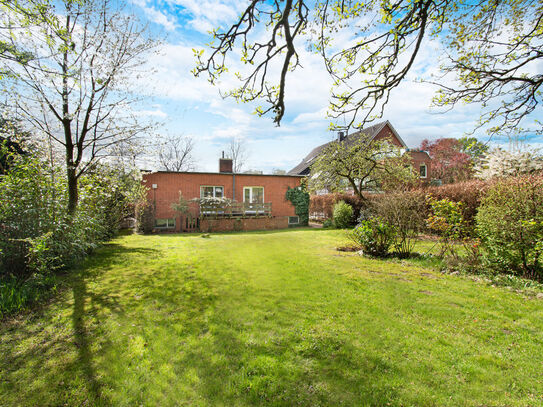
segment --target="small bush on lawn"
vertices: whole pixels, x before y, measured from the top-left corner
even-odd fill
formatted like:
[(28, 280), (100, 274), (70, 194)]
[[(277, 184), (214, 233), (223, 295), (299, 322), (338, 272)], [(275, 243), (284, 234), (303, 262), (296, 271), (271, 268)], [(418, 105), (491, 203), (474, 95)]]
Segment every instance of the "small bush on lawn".
[(373, 214), (384, 221), (386, 224), (394, 226), (396, 232), (394, 235), (392, 246), (395, 254), (401, 258), (406, 258), (412, 253), (415, 243), (415, 239), (418, 235), (425, 225), (425, 219), (426, 205), (423, 191), (405, 191), (386, 194), (378, 199), (374, 199), (371, 206)]
[(494, 185), (483, 199), (476, 218), (477, 224), (477, 230), (485, 250), (486, 258), (491, 265), (500, 272), (516, 274), (543, 281), (543, 176), (539, 175), (504, 180)]
[(348, 227), (352, 224), (353, 214), (353, 208), (348, 204), (343, 201), (340, 201), (334, 205), (333, 218), (334, 225), (338, 228), (342, 229)]
[(373, 216), (373, 218), (360, 222), (354, 229), (348, 232), (349, 239), (361, 247), (362, 251), (366, 254), (378, 257), (382, 257), (386, 256), (393, 242), (396, 232), (395, 228), (379, 218)]
[(323, 228), (332, 228), (334, 225), (332, 220), (330, 219), (326, 219), (323, 223)]

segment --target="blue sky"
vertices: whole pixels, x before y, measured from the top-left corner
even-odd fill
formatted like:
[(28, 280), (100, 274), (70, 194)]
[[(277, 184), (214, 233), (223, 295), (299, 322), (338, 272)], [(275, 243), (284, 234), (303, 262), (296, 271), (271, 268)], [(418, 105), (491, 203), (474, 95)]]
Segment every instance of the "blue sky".
[[(280, 127), (276, 127), (270, 117), (259, 117), (252, 114), (256, 105), (239, 104), (231, 99), (222, 99), (218, 88), (210, 85), (205, 77), (195, 78), (191, 72), (195, 65), (192, 48), (203, 48), (210, 39), (209, 30), (216, 26), (225, 27), (232, 23), (243, 8), (245, 1), (225, 0), (132, 0), (130, 8), (150, 25), (153, 32), (163, 40), (159, 54), (150, 58), (148, 65), (156, 70), (137, 83), (149, 97), (139, 114), (164, 121), (165, 125), (159, 132), (190, 136), (196, 141), (195, 155), (198, 171), (218, 171), (218, 157), (234, 137), (246, 142), (249, 158), (246, 168), (270, 172), (274, 169), (290, 170), (313, 148), (336, 137), (328, 129), (330, 122), (326, 114), (331, 83), (320, 57), (305, 51), (299, 46), (302, 67), (287, 78), (286, 97), (286, 115)], [(417, 147), (424, 138), (460, 137), (473, 128), (480, 112), (476, 106), (460, 106), (444, 115), (429, 109), (435, 89), (430, 85), (416, 82), (417, 77), (437, 69), (436, 43), (427, 42), (408, 80), (393, 92), (382, 120), (390, 121), (409, 147)], [(225, 78), (219, 88), (225, 90), (234, 87), (233, 78)], [(484, 133), (474, 134), (484, 141), (488, 139)], [(535, 144), (541, 145), (542, 139), (534, 139)]]

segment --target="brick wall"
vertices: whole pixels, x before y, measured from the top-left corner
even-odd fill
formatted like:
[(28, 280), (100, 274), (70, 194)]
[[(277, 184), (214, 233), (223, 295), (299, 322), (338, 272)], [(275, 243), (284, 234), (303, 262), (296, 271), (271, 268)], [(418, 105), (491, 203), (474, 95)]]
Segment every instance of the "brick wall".
[(410, 155), (413, 167), (417, 175), (421, 174), (420, 173), (420, 166), (425, 163), (426, 167), (427, 174), (426, 178), (421, 178), (422, 181), (427, 182), (431, 180), (432, 176), (431, 159), (427, 153), (423, 151), (409, 151), (408, 154)]
[[(176, 230), (180, 232), (182, 220), (171, 207), (172, 203), (177, 202), (179, 198), (179, 191), (181, 191), (184, 198), (188, 200), (200, 197), (200, 186), (222, 186), (224, 190), (224, 196), (243, 203), (243, 188), (250, 186), (264, 187), (264, 202), (272, 202), (272, 217), (282, 217), (295, 216), (295, 209), (291, 202), (285, 199), (285, 195), (288, 188), (292, 188), (300, 185), (301, 177), (269, 175), (202, 173), (193, 172), (188, 173), (162, 172), (143, 174), (143, 182), (147, 189), (148, 200), (155, 203), (155, 218), (176, 218)], [(196, 203), (191, 203), (191, 209), (195, 215), (198, 207)]]
[(399, 147), (404, 147), (404, 146), (398, 139), (388, 126), (387, 124), (374, 138), (374, 140), (381, 140), (386, 139), (393, 144)]

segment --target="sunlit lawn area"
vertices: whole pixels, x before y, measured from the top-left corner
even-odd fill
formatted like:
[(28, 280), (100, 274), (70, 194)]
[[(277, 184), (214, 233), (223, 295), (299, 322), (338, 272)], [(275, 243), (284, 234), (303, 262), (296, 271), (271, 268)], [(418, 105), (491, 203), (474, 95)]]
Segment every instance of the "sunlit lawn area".
[(323, 230), (291, 230), (272, 233), (213, 234), (207, 239), (196, 235), (124, 236), (103, 247), (66, 281), (67, 288), (36, 311), (0, 323), (0, 406), (114, 405), (119, 406), (247, 406), (251, 405), (318, 406), (543, 406), (543, 300), (457, 276), (443, 275), (407, 262), (366, 259), (354, 253), (336, 252), (335, 247), (345, 243), (344, 232)]

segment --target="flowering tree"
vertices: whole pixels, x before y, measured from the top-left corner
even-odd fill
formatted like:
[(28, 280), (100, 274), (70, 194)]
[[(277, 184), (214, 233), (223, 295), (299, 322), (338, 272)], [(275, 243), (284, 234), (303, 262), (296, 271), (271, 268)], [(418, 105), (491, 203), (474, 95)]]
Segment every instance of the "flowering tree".
[(463, 146), (459, 140), (452, 138), (442, 138), (434, 141), (423, 140), (420, 147), (423, 150), (428, 152), (432, 159), (432, 172), (435, 178), (441, 179), (444, 183), (450, 183), (469, 179), (472, 175), (472, 159), (470, 155), (463, 151)]
[(486, 155), (482, 161), (481, 165), (476, 168), (476, 177), (483, 179), (489, 179), (499, 177), (515, 176), (543, 171), (543, 155), (537, 150), (515, 151), (507, 151), (500, 148), (496, 148)]
[(80, 1), (64, 0), (58, 2), (55, 7), (56, 17), (54, 21), (44, 20), (32, 33), (14, 28), (4, 41), (14, 49), (24, 48), (27, 52), (41, 57), (20, 61), (15, 58), (5, 60), (5, 68), (11, 78), (15, 78), (16, 96), (13, 101), (22, 117), (35, 132), (42, 135), (63, 148), (68, 187), (68, 212), (74, 215), (79, 199), (79, 180), (83, 174), (91, 170), (102, 157), (112, 155), (112, 151), (122, 144), (126, 144), (151, 126), (139, 123), (132, 107), (139, 99), (130, 93), (128, 84), (133, 75), (140, 74), (139, 68), (146, 62), (145, 58), (157, 43), (148, 40), (145, 27), (140, 26), (135, 18), (111, 0), (92, 0)]

